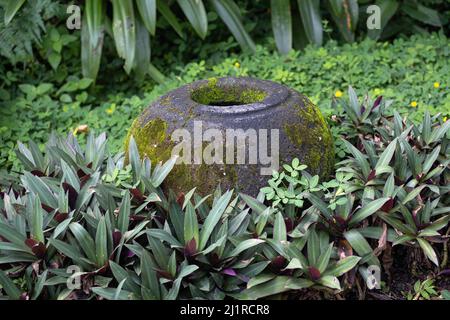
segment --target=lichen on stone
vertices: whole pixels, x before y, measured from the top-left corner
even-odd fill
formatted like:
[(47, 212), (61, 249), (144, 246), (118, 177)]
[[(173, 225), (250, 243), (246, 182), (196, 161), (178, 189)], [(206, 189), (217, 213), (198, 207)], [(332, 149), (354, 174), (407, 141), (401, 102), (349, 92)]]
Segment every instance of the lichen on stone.
[(294, 106), (298, 109), (298, 115), (302, 120), (302, 122), (290, 124), (285, 124), (283, 129), (288, 138), (293, 144), (308, 150), (305, 154), (303, 161), (309, 168), (312, 173), (319, 173), (322, 178), (330, 175), (334, 165), (334, 146), (331, 133), (326, 122), (321, 113), (314, 104), (313, 104), (305, 97), (303, 97), (303, 106), (299, 105)]
[(171, 148), (167, 146), (166, 140), (168, 127), (167, 122), (159, 118), (148, 121), (143, 127), (139, 118), (137, 118), (133, 123), (128, 133), (125, 143), (125, 151), (127, 154), (131, 135), (134, 139), (138, 148), (139, 153), (141, 157), (147, 157), (153, 161), (153, 162), (166, 161), (170, 158)]
[[(232, 117), (214, 118), (198, 109), (198, 102), (205, 105), (226, 106), (263, 102), (271, 91), (252, 80), (243, 84), (215, 78), (199, 82), (176, 90), (162, 97), (145, 111), (135, 120), (130, 129), (125, 144), (125, 151), (128, 151), (130, 136), (134, 137), (141, 157), (148, 157), (154, 164), (167, 161), (172, 154), (172, 149), (177, 143), (171, 140), (171, 129), (191, 128), (192, 122), (198, 119), (206, 122), (205, 130), (210, 124), (221, 129), (235, 128)], [(318, 174), (323, 178), (327, 177), (332, 171), (334, 163), (334, 153), (331, 133), (325, 120), (318, 109), (307, 98), (292, 90), (287, 98), (273, 109), (274, 116), (262, 112), (263, 123), (254, 123), (251, 115), (239, 116), (244, 125), (253, 124), (258, 128), (266, 124), (270, 127), (274, 126), (284, 131), (283, 140), (280, 151), (280, 164), (296, 157), (309, 166), (309, 171), (313, 174)], [(245, 191), (257, 192), (265, 181), (258, 171), (261, 166), (246, 164), (190, 164), (177, 164), (164, 182), (163, 188), (170, 188), (177, 193), (184, 192), (196, 187), (199, 193), (204, 195), (212, 193), (219, 182), (226, 189), (236, 188)], [(202, 141), (202, 156), (205, 149), (206, 141)]]

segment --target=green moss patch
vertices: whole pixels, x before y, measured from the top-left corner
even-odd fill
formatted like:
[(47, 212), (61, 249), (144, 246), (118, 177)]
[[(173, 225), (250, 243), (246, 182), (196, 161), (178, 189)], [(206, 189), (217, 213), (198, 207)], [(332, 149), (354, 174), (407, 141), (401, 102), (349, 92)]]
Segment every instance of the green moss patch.
[(194, 101), (204, 105), (221, 106), (241, 105), (261, 102), (267, 97), (267, 93), (261, 90), (252, 88), (245, 88), (243, 91), (240, 86), (226, 85), (220, 85), (217, 78), (210, 78), (206, 84), (192, 90), (191, 97)]
[(323, 177), (328, 176), (332, 172), (334, 165), (334, 147), (331, 133), (323, 116), (316, 106), (310, 102), (306, 97), (303, 100), (304, 107), (300, 106), (296, 106), (298, 109), (298, 115), (303, 119), (303, 123), (293, 124), (286, 124), (283, 129), (285, 133), (291, 142), (292, 143), (308, 150), (305, 154), (305, 158), (303, 162), (308, 165), (311, 172), (318, 173)]

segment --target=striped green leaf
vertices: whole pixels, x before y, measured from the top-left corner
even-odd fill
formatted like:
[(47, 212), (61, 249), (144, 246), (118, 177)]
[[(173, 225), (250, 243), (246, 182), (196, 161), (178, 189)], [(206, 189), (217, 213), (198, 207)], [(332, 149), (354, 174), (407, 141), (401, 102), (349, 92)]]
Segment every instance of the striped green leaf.
[(151, 35), (155, 35), (156, 23), (157, 1), (155, 0), (136, 0), (136, 4), (140, 15), (144, 24), (148, 31)]
[(208, 21), (204, 5), (202, 0), (176, 0), (187, 18), (198, 35), (203, 39), (205, 38), (207, 33), (208, 27)]
[(104, 23), (104, 17), (106, 13), (105, 8), (105, 1), (91, 0), (86, 0), (84, 9), (85, 13), (83, 18), (81, 34), (81, 50), (82, 72), (84, 77), (92, 79), (96, 79), (99, 70), (102, 52), (105, 26)]
[(132, 0), (112, 0), (113, 8), (113, 21), (112, 26), (116, 49), (119, 56), (125, 60), (124, 70), (129, 74), (134, 65), (135, 54), (136, 50), (136, 24)]
[(298, 0), (298, 5), (300, 12), (301, 19), (305, 30), (306, 35), (310, 43), (321, 46), (323, 42), (323, 29), (320, 12), (320, 1), (314, 0)]
[(4, 8), (4, 22), (5, 26), (9, 24), (14, 17), (18, 11), (23, 5), (25, 2), (25, 0), (8, 0), (10, 1), (6, 1), (6, 5)]
[(210, 0), (213, 6), (217, 13), (223, 21), (227, 26), (230, 31), (244, 50), (249, 50), (253, 52), (256, 50), (255, 45), (249, 34), (248, 34), (243, 25), (239, 11), (239, 9), (235, 3), (231, 0)]
[(290, 0), (271, 0), (271, 11), (272, 27), (274, 35), (276, 45), (281, 54), (287, 54), (292, 48), (292, 20), (291, 15)]

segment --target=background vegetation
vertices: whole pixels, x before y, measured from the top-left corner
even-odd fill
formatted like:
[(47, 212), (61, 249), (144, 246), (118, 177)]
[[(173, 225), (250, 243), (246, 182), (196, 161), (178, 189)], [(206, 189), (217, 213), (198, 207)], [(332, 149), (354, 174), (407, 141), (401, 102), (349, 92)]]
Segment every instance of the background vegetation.
[[(45, 142), (48, 135), (52, 130), (62, 133), (75, 130), (82, 125), (97, 132), (108, 132), (112, 151), (121, 151), (124, 135), (134, 118), (148, 105), (161, 94), (197, 79), (219, 76), (251, 76), (283, 83), (305, 94), (320, 107), (332, 125), (331, 116), (339, 112), (331, 101), (340, 99), (341, 91), (345, 97), (347, 85), (353, 85), (358, 92), (369, 92), (372, 96), (381, 95), (395, 101), (398, 112), (415, 120), (420, 120), (425, 110), (435, 113), (441, 112), (443, 117), (450, 115), (449, 68), (448, 60), (450, 55), (448, 39), (442, 35), (425, 36), (417, 35), (407, 40), (397, 39), (393, 44), (381, 43), (366, 40), (358, 44), (339, 46), (331, 40), (322, 48), (309, 47), (303, 52), (294, 51), (285, 57), (262, 46), (257, 46), (256, 54), (225, 54), (203, 61), (192, 62), (184, 66), (179, 62), (167, 71), (166, 81), (159, 86), (151, 82), (139, 86), (131, 84), (119, 75), (112, 84), (91, 86), (92, 81), (81, 76), (79, 65), (62, 66), (60, 70), (41, 73), (42, 65), (27, 69), (25, 73), (9, 71), (2, 74), (6, 94), (3, 98), (4, 107), (0, 109), (0, 125), (2, 143), (0, 147), (2, 166), (11, 167), (16, 160), (14, 149), (17, 139), (26, 142), (32, 139), (41, 144)], [(27, 72), (37, 75), (35, 79), (27, 76)]]
[[(83, 31), (69, 31), (66, 26), (68, 1), (36, 0), (0, 1), (0, 196), (0, 299), (78, 299), (103, 297), (107, 299), (246, 298), (341, 298), (407, 299), (416, 300), (449, 298), (448, 285), (449, 187), (450, 44), (448, 40), (449, 2), (444, 0), (376, 0), (284, 1), (203, 0), (155, 1), (151, 0), (101, 1), (88, 0), (82, 3)], [(204, 199), (193, 190), (177, 195), (160, 188), (174, 162), (158, 165), (140, 158), (131, 142), (129, 165), (125, 165), (123, 142), (132, 120), (159, 96), (179, 86), (199, 79), (222, 76), (252, 76), (285, 84), (308, 96), (324, 113), (335, 138), (337, 164), (335, 175), (322, 182), (296, 160), (273, 175), (256, 199), (233, 191), (211, 190), (212, 195)], [(374, 2), (382, 8), (382, 31), (369, 33), (366, 28), (366, 7)], [(68, 290), (66, 268), (73, 263), (83, 267), (83, 290)], [(382, 267), (382, 290), (368, 291), (365, 282), (369, 264)], [(133, 17), (135, 28), (129, 26), (127, 18)]]

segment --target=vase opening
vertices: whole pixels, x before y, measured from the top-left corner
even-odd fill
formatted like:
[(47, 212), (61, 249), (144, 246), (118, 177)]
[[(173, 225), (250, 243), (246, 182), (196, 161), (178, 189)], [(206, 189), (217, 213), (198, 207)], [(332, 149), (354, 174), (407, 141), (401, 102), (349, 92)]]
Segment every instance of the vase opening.
[(267, 96), (267, 92), (261, 89), (246, 85), (242, 85), (242, 83), (230, 83), (214, 81), (209, 81), (209, 82), (193, 89), (191, 95), (192, 100), (203, 105), (217, 107), (226, 107), (247, 105), (262, 102)]

